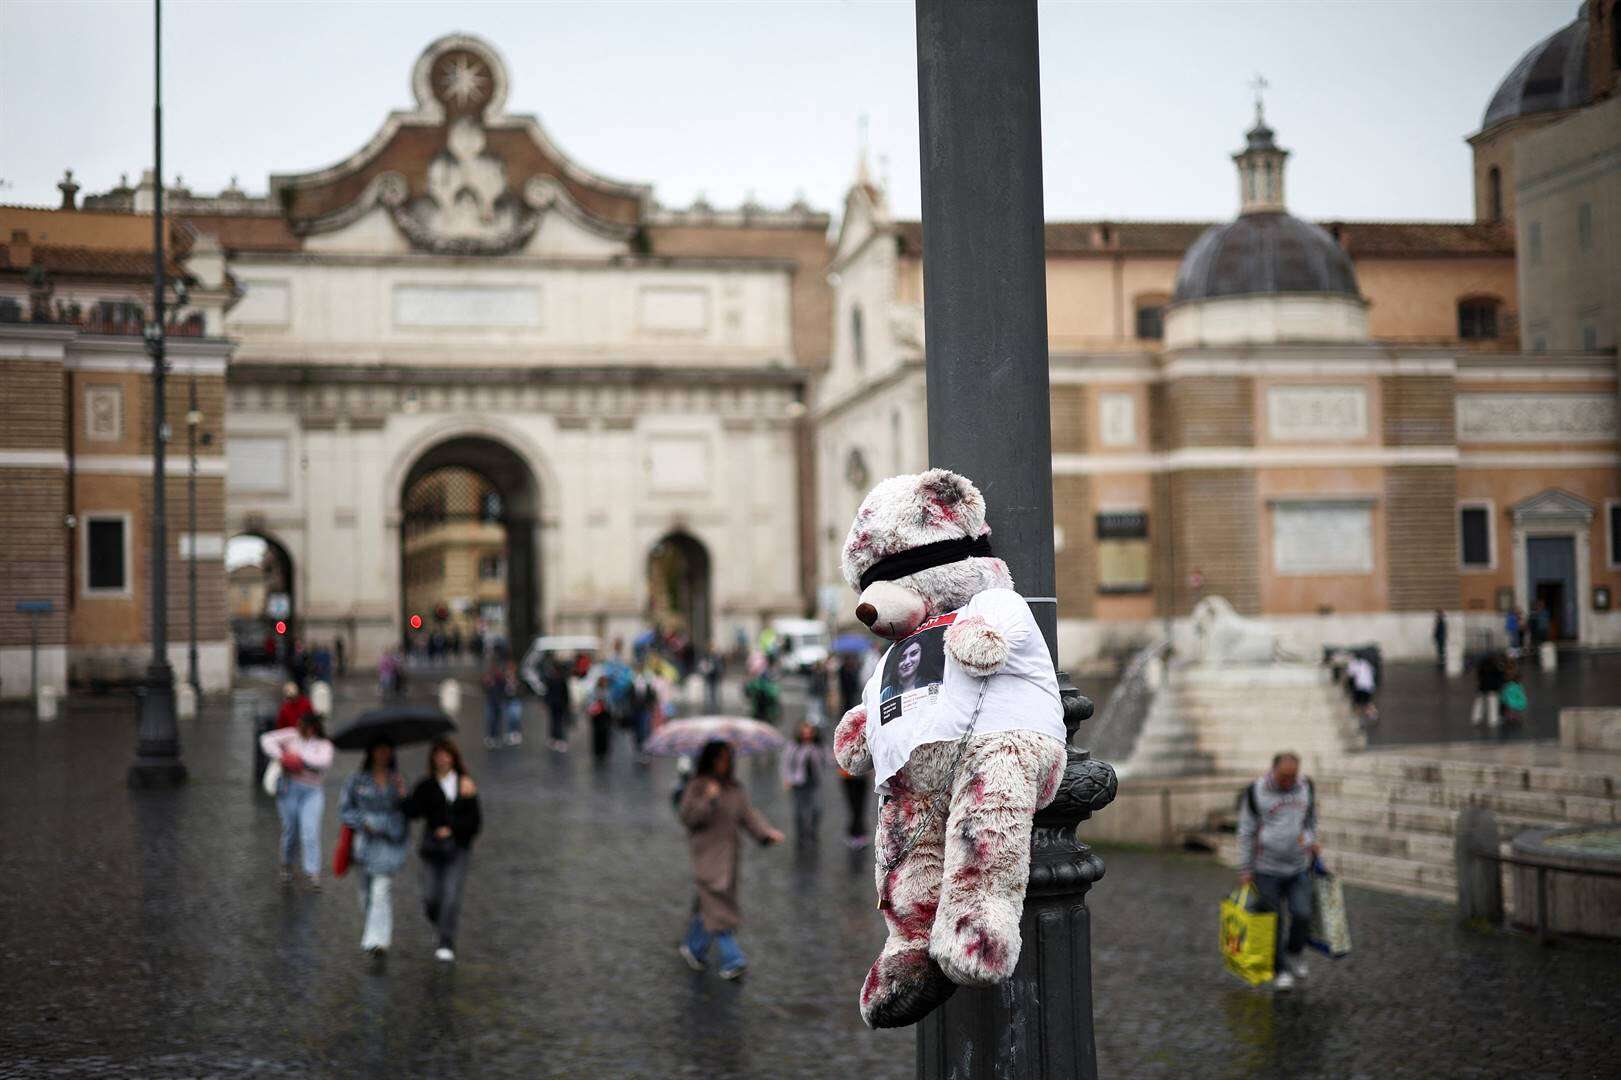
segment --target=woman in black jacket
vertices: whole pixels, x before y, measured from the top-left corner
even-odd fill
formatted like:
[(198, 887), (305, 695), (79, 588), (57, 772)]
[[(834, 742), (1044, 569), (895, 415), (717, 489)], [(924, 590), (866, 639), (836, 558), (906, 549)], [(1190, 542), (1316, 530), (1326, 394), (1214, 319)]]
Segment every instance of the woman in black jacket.
[(458, 748), (450, 738), (440, 738), (429, 748), (428, 773), (415, 787), (403, 806), (407, 817), (425, 819), (420, 851), (424, 870), (424, 906), (428, 918), (438, 931), (439, 941), (435, 956), (439, 961), (454, 961), (454, 941), (472, 844), (481, 826), (481, 813), (475, 783), (467, 773)]

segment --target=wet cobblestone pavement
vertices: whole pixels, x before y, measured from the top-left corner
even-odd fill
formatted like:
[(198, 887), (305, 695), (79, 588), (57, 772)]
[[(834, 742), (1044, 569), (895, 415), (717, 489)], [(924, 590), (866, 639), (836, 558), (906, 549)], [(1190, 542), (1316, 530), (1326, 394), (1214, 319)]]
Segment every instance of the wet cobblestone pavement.
[[(487, 827), (474, 856), (455, 967), (435, 963), (414, 872), (397, 879), (395, 947), (384, 972), (372, 972), (359, 950), (360, 915), (352, 881), (328, 882), (322, 894), (283, 890), (275, 881), (275, 808), (251, 786), (250, 722), (220, 702), (181, 729), (192, 783), (176, 794), (126, 791), (133, 711), (127, 698), (75, 700), (62, 721), (39, 726), (18, 709), (0, 710), (0, 821), (0, 1076), (209, 1076), (910, 1077), (913, 1033), (865, 1031), (854, 997), (882, 933), (872, 900), (870, 854), (844, 851), (842, 803), (829, 785), (820, 848), (746, 851), (742, 942), (752, 966), (741, 985), (688, 972), (672, 949), (691, 902), (684, 847), (670, 807), (671, 764), (637, 767), (622, 746), (601, 772), (581, 750), (555, 756), (537, 742), (488, 754), (467, 737), (469, 763), (483, 788)], [(1445, 906), (1348, 889), (1357, 954), (1335, 965), (1319, 962), (1305, 992), (1282, 998), (1238, 987), (1221, 972), (1215, 949), (1215, 906), (1231, 875), (1203, 857), (1107, 850), (1108, 875), (1092, 896), (1100, 1072), (1109, 1077), (1327, 1076), (1334, 1077), (1612, 1076), (1621, 1041), (1621, 949), (1576, 943), (1545, 950), (1523, 938), (1465, 931)], [(790, 816), (770, 764), (750, 762), (744, 777), (769, 818), (786, 828)], [(336, 789), (355, 756), (345, 755), (328, 783), (325, 839), (336, 836)], [(470, 701), (463, 727), (478, 724)]]

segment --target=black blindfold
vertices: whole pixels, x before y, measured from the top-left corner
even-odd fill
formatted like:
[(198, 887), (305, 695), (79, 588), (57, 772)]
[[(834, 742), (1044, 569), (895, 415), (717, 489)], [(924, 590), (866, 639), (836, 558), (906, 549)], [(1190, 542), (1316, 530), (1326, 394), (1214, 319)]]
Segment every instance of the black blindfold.
[(899, 579), (925, 569), (958, 561), (971, 557), (991, 557), (992, 551), (988, 536), (972, 539), (964, 538), (942, 541), (903, 551), (879, 560), (861, 575), (860, 586), (863, 591), (874, 582)]

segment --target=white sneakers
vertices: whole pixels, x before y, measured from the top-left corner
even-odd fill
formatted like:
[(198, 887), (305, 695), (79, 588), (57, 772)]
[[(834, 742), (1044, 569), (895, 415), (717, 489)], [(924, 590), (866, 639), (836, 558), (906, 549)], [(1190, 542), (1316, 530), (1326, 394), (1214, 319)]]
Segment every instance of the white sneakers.
[(1295, 977), (1289, 970), (1284, 970), (1277, 973), (1272, 984), (1275, 991), (1281, 992), (1285, 992), (1293, 990), (1295, 986)]
[(513, 731), (508, 734), (506, 738), (506, 745), (511, 746), (521, 745), (523, 738), (522, 733), (518, 731)]
[(1286, 964), (1296, 980), (1300, 981), (1304, 981), (1308, 978), (1309, 972), (1309, 966), (1303, 957), (1298, 958), (1286, 959)]
[(442, 962), (453, 962), (455, 959), (454, 951), (449, 947), (441, 946), (435, 950), (435, 959)]
[(690, 969), (696, 972), (701, 972), (705, 970), (704, 962), (697, 957), (690, 949), (684, 941), (678, 945), (679, 953)]

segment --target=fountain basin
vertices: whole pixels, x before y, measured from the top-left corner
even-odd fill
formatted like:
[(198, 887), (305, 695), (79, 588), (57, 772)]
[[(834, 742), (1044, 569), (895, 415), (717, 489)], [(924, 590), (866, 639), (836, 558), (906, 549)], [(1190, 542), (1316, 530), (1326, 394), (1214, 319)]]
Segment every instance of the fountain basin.
[(1514, 858), (1536, 865), (1514, 865), (1515, 924), (1535, 930), (1537, 915), (1537, 866), (1546, 867), (1546, 926), (1552, 933), (1616, 939), (1621, 938), (1621, 876), (1600, 877), (1578, 873), (1583, 870), (1600, 870), (1621, 875), (1621, 824), (1615, 825), (1592, 825), (1529, 831), (1517, 835), (1511, 844)]

